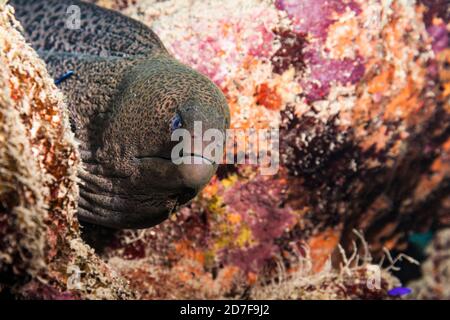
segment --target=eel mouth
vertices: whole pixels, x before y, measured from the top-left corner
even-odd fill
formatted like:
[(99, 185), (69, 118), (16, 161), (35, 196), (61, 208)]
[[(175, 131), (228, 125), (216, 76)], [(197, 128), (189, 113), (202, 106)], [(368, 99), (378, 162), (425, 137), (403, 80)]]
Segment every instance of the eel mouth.
[[(182, 205), (194, 198), (197, 194), (209, 181), (218, 167), (211, 160), (195, 155), (187, 155), (185, 159), (174, 159), (159, 157), (146, 157), (132, 158), (133, 170), (128, 174), (119, 174), (106, 169), (101, 164), (84, 163), (84, 167), (79, 171), (78, 175), (81, 181), (78, 214), (80, 220), (116, 229), (129, 228), (137, 229), (150, 227), (160, 223), (166, 219)], [(185, 160), (180, 164), (175, 164), (176, 160)]]
[(217, 164), (212, 160), (194, 153), (190, 153), (176, 158), (170, 158), (161, 156), (149, 157), (135, 157), (134, 160), (144, 166), (151, 166), (151, 165), (168, 167), (173, 171), (167, 174), (167, 178), (174, 179), (183, 187), (199, 191), (208, 183), (217, 170)]

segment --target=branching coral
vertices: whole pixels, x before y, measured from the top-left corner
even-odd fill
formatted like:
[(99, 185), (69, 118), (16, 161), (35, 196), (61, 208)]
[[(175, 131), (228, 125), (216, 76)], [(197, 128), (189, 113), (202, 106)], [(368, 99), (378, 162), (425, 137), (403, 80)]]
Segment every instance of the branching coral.
[[(358, 253), (358, 249), (354, 243), (354, 250), (351, 256), (347, 257), (343, 249), (341, 251), (343, 263), (339, 269), (334, 269), (329, 262), (319, 273), (314, 271), (312, 259), (309, 248), (305, 248), (305, 256), (299, 256), (299, 262), (296, 268), (287, 273), (282, 262), (278, 265), (279, 272), (276, 280), (270, 279), (270, 284), (262, 283), (252, 288), (251, 294), (251, 298), (256, 299), (299, 299), (303, 300), (316, 299), (326, 300), (333, 299), (389, 299), (388, 290), (399, 285), (398, 280), (390, 274), (389, 269), (395, 266), (396, 261), (392, 260), (390, 267), (384, 268), (379, 265), (372, 264), (372, 258), (368, 250), (368, 246), (363, 237), (357, 232), (355, 232), (361, 239), (363, 250), (362, 256)], [(386, 254), (390, 257), (389, 253)]]

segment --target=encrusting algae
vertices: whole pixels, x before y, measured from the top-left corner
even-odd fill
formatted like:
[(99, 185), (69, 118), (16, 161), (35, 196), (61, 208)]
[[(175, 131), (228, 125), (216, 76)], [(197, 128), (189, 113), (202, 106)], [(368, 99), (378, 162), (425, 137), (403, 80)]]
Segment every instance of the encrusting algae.
[[(401, 284), (391, 275), (392, 268), (380, 268), (375, 264), (388, 250), (403, 251), (411, 233), (442, 229), (450, 224), (449, 182), (450, 178), (450, 81), (449, 16), (445, 14), (445, 1), (324, 0), (176, 1), (116, 1), (98, 0), (97, 4), (118, 10), (149, 25), (178, 59), (211, 78), (224, 91), (231, 109), (231, 127), (236, 128), (280, 128), (281, 168), (275, 176), (260, 176), (252, 165), (224, 165), (201, 194), (169, 220), (154, 228), (137, 231), (126, 230), (116, 234), (99, 256), (80, 239), (79, 225), (75, 217), (77, 188), (75, 175), (79, 160), (64, 110), (63, 99), (36, 54), (24, 41), (8, 6), (1, 6), (0, 37), (0, 98), (1, 110), (0, 149), (1, 155), (0, 270), (12, 283), (0, 283), (0, 289), (19, 297), (72, 298), (124, 298), (171, 299), (184, 298), (387, 299), (389, 290)], [(412, 285), (418, 297), (444, 297), (434, 275)], [(437, 264), (436, 253), (445, 253), (446, 249), (434, 248), (425, 269)], [(433, 243), (449, 246), (442, 230)], [(365, 235), (364, 250), (354, 249), (361, 236), (358, 230)], [(379, 279), (378, 286), (370, 287), (371, 279)], [(68, 281), (78, 274), (82, 282)]]
[[(175, 56), (213, 79), (226, 95), (231, 109), (231, 127), (240, 129), (259, 128), (280, 128), (280, 153), (282, 164), (277, 175), (263, 177), (251, 165), (230, 165), (221, 167), (217, 176), (191, 205), (183, 209), (171, 220), (137, 237), (130, 230), (119, 235), (106, 256), (116, 260), (117, 255), (125, 254), (130, 261), (149, 268), (166, 285), (172, 287), (184, 286), (183, 293), (174, 289), (170, 294), (205, 296), (204, 288), (224, 287), (227, 294), (233, 294), (261, 279), (271, 279), (276, 273), (276, 260), (280, 257), (288, 270), (296, 270), (297, 253), (305, 245), (309, 246), (314, 270), (319, 273), (331, 257), (336, 268), (340, 261), (339, 244), (351, 252), (355, 229), (362, 231), (375, 258), (380, 260), (385, 249), (401, 251), (406, 248), (409, 233), (449, 225), (448, 202), (450, 172), (447, 145), (449, 140), (448, 63), (448, 20), (445, 2), (419, 1), (397, 1), (254, 0), (250, 1), (95, 1), (101, 5), (118, 10), (151, 26)], [(124, 273), (133, 285), (142, 286), (132, 268)], [(193, 270), (190, 282), (183, 280)], [(213, 284), (203, 287), (206, 279)], [(137, 240), (131, 242), (123, 240), (130, 237)], [(223, 274), (229, 275), (225, 286)]]
[(54, 80), (49, 77), (44, 64), (33, 49), (26, 43), (20, 32), (21, 27), (14, 18), (13, 9), (8, 5), (0, 4), (0, 196), (0, 271), (2, 275), (1, 292), (24, 298), (67, 299), (79, 298), (112, 299), (132, 297), (124, 282), (80, 238), (79, 225), (75, 215), (77, 206), (76, 201), (78, 192), (76, 173), (79, 163), (77, 146), (70, 130), (63, 97), (54, 84)]

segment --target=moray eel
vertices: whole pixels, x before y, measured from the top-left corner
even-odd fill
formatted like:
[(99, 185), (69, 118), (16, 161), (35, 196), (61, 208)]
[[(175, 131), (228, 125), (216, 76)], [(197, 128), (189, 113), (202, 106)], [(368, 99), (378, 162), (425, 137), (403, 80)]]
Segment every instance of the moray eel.
[[(83, 167), (78, 174), (81, 181), (78, 216), (82, 221), (112, 228), (146, 228), (162, 222), (181, 205), (192, 199), (209, 181), (217, 169), (217, 164), (194, 151), (184, 155), (192, 158), (201, 157), (201, 164), (187, 164), (175, 165), (171, 160), (171, 150), (177, 142), (171, 141), (171, 132), (180, 127), (187, 129), (193, 135), (194, 121), (202, 121), (203, 132), (209, 129), (217, 129), (224, 133), (229, 126), (229, 109), (224, 95), (208, 78), (179, 62), (171, 56), (155, 33), (143, 24), (114, 11), (104, 9), (92, 4), (74, 0), (14, 0), (9, 2), (15, 8), (16, 16), (22, 25), (27, 39), (46, 63), (51, 76), (57, 78), (71, 70), (74, 74), (60, 84), (67, 101), (72, 129), (79, 142)], [(76, 5), (80, 14), (80, 28), (72, 28), (67, 25), (72, 5)]]

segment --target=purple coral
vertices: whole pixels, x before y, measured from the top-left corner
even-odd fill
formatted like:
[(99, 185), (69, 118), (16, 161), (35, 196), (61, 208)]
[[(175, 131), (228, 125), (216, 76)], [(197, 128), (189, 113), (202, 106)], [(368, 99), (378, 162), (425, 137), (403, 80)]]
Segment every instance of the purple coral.
[(328, 27), (334, 22), (333, 13), (343, 13), (347, 8), (357, 13), (361, 12), (359, 6), (353, 1), (331, 0), (306, 0), (302, 1), (290, 0), (276, 0), (275, 5), (278, 9), (287, 12), (288, 16), (295, 21), (295, 31), (305, 33), (309, 33), (314, 37), (322, 40), (326, 40)]

